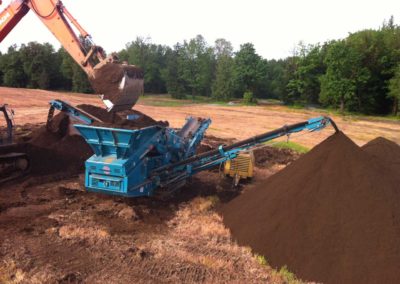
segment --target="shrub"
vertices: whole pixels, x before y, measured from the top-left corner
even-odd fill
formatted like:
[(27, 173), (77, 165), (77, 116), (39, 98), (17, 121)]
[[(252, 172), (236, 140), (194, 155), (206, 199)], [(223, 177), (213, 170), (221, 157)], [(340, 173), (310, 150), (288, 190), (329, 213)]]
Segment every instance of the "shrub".
[(253, 92), (249, 91), (246, 91), (243, 96), (243, 103), (247, 105), (256, 104), (257, 102), (256, 98), (254, 96)]

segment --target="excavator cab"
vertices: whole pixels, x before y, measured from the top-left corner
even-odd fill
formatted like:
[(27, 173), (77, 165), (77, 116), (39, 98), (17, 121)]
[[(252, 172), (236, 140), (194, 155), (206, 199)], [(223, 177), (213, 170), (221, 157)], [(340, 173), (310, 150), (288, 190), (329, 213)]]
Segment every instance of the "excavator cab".
[(14, 120), (13, 121), (14, 112), (13, 110), (9, 108), (7, 104), (3, 104), (5, 105), (0, 105), (0, 116), (3, 116), (4, 119), (0, 119), (0, 145), (8, 145), (12, 143), (13, 136), (13, 132)]
[[(1, 123), (0, 124), (0, 185), (4, 183), (17, 178), (25, 175), (29, 172), (30, 168), (30, 161), (28, 155), (24, 153), (9, 152), (9, 147), (12, 147), (13, 141), (14, 115), (14, 111), (8, 107), (9, 106), (5, 104), (0, 106), (0, 116), (2, 113), (5, 119), (0, 119)], [(5, 152), (5, 154), (1, 153)]]

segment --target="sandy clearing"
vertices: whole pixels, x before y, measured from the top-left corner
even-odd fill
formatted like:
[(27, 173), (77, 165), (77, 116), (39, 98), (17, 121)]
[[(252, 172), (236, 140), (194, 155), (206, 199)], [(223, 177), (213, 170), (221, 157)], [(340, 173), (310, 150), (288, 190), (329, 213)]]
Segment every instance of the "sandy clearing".
[[(158, 120), (168, 120), (172, 127), (180, 127), (187, 116), (210, 117), (214, 121), (206, 133), (223, 138), (229, 138), (242, 139), (289, 124), (296, 123), (322, 114), (317, 111), (311, 110), (292, 110), (282, 106), (226, 106), (206, 104), (197, 104), (175, 107), (153, 106), (144, 104), (142, 99), (134, 108)], [(45, 122), (48, 110), (48, 102), (53, 99), (65, 100), (73, 104), (88, 103), (101, 106), (101, 102), (97, 96), (73, 93), (54, 92), (41, 90), (20, 89), (0, 87), (0, 104), (7, 102), (16, 110), (16, 124), (34, 123)], [(358, 144), (362, 145), (375, 138), (381, 136), (400, 144), (400, 121), (380, 120), (372, 120), (367, 117), (355, 119), (334, 115), (332, 117), (343, 131)], [(332, 134), (334, 130), (330, 128), (324, 131), (298, 137), (292, 136), (294, 141), (309, 147), (313, 146)]]

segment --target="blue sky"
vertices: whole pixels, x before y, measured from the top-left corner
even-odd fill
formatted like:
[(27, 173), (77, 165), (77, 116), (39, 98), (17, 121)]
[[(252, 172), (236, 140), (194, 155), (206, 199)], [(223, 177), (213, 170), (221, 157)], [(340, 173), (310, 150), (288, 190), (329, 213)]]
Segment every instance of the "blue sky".
[[(209, 44), (222, 37), (232, 42), (236, 51), (241, 43), (254, 42), (257, 52), (266, 59), (287, 57), (299, 41), (314, 43), (346, 37), (348, 33), (368, 28), (377, 28), (393, 14), (396, 23), (400, 23), (400, 1), (386, 0), (375, 1), (345, 0), (328, 1), (306, 0), (301, 1), (289, 0), (272, 1), (264, 0), (249, 0), (245, 1), (227, 0), (204, 0), (200, 1), (186, 0), (114, 0), (110, 1), (96, 0), (63, 0), (64, 4), (85, 29), (91, 34), (95, 43), (102, 46), (109, 52), (121, 50), (126, 43), (133, 40), (138, 36), (152, 38), (152, 42), (173, 46), (177, 42), (194, 37), (198, 34), (202, 34)], [(4, 52), (13, 43), (19, 44), (31, 41), (49, 42), (57, 47), (61, 46), (31, 11), (0, 45), (0, 51)], [(4, 0), (1, 10), (11, 1)]]

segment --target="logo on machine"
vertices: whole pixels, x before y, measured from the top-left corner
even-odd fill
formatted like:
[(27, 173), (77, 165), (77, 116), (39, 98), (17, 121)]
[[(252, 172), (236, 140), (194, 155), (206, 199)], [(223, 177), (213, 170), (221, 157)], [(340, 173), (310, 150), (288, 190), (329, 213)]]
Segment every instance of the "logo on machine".
[(0, 26), (1, 26), (10, 18), (10, 14), (8, 11), (5, 15), (0, 18)]
[(105, 166), (102, 168), (105, 174), (109, 175), (111, 172), (111, 171), (110, 167), (106, 166)]

